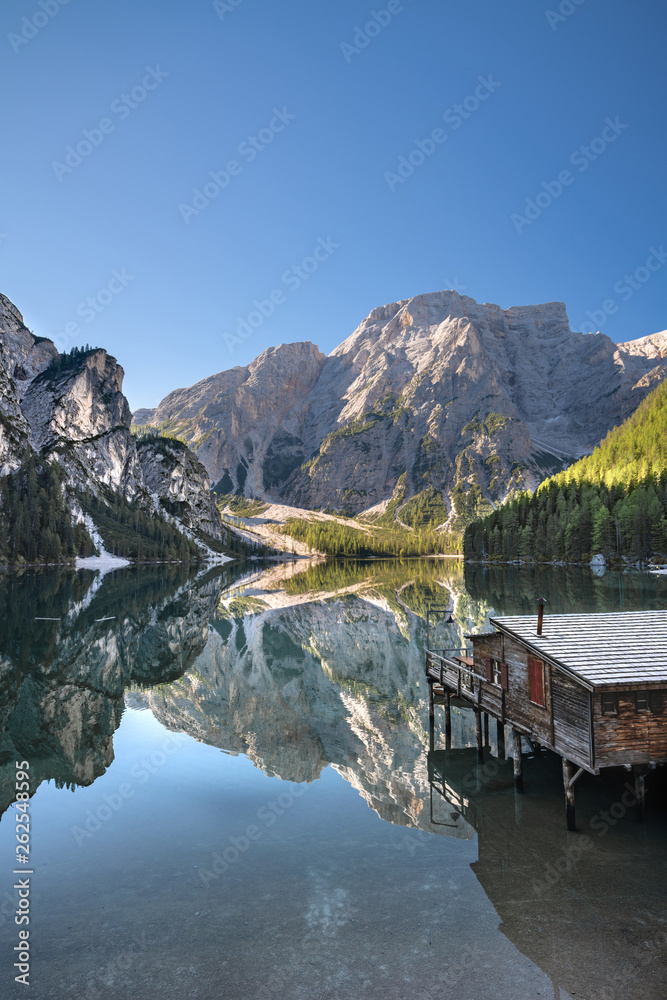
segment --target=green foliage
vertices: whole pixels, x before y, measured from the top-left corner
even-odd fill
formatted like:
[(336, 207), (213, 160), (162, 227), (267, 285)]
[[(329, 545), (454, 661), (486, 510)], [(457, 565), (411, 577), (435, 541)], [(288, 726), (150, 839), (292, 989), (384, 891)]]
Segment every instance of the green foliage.
[(221, 511), (226, 507), (236, 515), (242, 517), (258, 517), (269, 508), (269, 504), (265, 502), (244, 496), (224, 495), (216, 494), (216, 504)]
[(164, 518), (157, 515), (148, 515), (139, 506), (109, 489), (105, 489), (102, 497), (89, 492), (78, 494), (78, 499), (85, 513), (90, 515), (102, 538), (105, 549), (115, 555), (138, 561), (172, 560), (185, 562), (200, 560), (201, 554), (195, 543)]
[(414, 532), (397, 526), (388, 528), (373, 528), (368, 531), (353, 528), (335, 521), (311, 521), (295, 518), (287, 521), (282, 531), (313, 549), (333, 556), (354, 557), (381, 556), (390, 557), (419, 556), (433, 554), (457, 554), (461, 552), (461, 536), (432, 531)]
[(485, 422), (484, 421), (489, 437), (493, 437), (497, 431), (504, 427), (508, 421), (507, 417), (498, 413), (493, 412), (486, 415)]
[(400, 515), (401, 520), (415, 529), (434, 528), (446, 521), (448, 517), (448, 511), (443, 501), (441, 493), (432, 486), (430, 486), (409, 500), (407, 504), (401, 508)]
[(247, 615), (251, 615), (265, 611), (268, 604), (259, 598), (251, 596), (241, 596), (233, 599), (230, 603), (228, 609), (229, 616), (235, 619), (243, 618)]
[(658, 475), (667, 469), (667, 381), (660, 384), (640, 405), (632, 416), (621, 425), (611, 430), (593, 454), (580, 460), (555, 478), (559, 483), (579, 482), (604, 483), (608, 488), (620, 482), (627, 485), (631, 482), (645, 479), (648, 474), (653, 473)]
[(400, 476), (395, 487), (391, 498), (383, 514), (376, 518), (373, 523), (377, 526), (393, 526), (395, 523), (397, 508), (403, 503), (406, 487), (407, 472), (403, 472)]
[(71, 351), (59, 354), (51, 361), (47, 367), (37, 378), (45, 380), (55, 379), (79, 366), (81, 362), (96, 352), (100, 348), (92, 348), (88, 344), (80, 348), (74, 347)]
[(603, 554), (607, 560), (622, 557), (645, 560), (656, 554), (667, 554), (667, 382), (662, 382), (624, 424), (612, 430), (594, 453), (544, 482), (533, 497), (523, 492), (489, 516), (468, 526), (464, 539), (464, 553), (467, 558), (501, 560), (532, 558), (549, 561), (586, 562), (595, 554)]
[(32, 453), (28, 453), (18, 471), (0, 480), (0, 559), (11, 564), (36, 563), (59, 563), (71, 560), (78, 555), (91, 555), (94, 551), (94, 545), (84, 525), (74, 525), (63, 494), (63, 475), (58, 464), (41, 461)]
[(168, 433), (156, 433), (154, 429), (143, 425), (131, 425), (131, 432), (137, 441), (137, 447), (140, 449), (149, 445), (155, 450), (162, 454), (169, 456), (175, 451), (185, 452), (188, 447), (184, 440)]
[[(187, 422), (171, 419), (157, 424), (131, 424), (131, 434), (138, 439), (150, 438), (161, 439), (167, 439), (170, 441), (179, 441), (186, 445), (187, 443), (184, 433), (186, 428)], [(193, 443), (193, 447), (197, 447), (201, 444), (203, 439), (199, 439), (196, 443)]]
[(320, 453), (324, 453), (333, 444), (339, 440), (360, 435), (373, 428), (382, 414), (371, 414), (354, 420), (349, 424), (332, 432), (325, 437), (320, 449)]
[(462, 530), (473, 521), (493, 510), (491, 503), (484, 498), (481, 487), (478, 483), (469, 484), (464, 481), (460, 481), (453, 490), (452, 499), (456, 516), (453, 523), (455, 530)]

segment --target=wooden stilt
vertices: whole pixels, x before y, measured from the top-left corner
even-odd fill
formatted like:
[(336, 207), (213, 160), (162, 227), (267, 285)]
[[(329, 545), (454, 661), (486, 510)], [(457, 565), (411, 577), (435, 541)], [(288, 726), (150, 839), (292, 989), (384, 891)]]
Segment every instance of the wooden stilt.
[(575, 816), (575, 794), (573, 781), (575, 770), (574, 765), (563, 757), (563, 776), (565, 796), (566, 812), (566, 821), (568, 831), (576, 831)]
[(433, 682), (429, 676), (428, 682), (429, 721), (429, 748), (432, 752), (434, 749), (434, 705)]
[(488, 713), (484, 713), (484, 745), (487, 746), (489, 745), (489, 718)]
[(636, 805), (636, 817), (639, 822), (644, 822), (645, 804), (645, 786), (644, 771), (642, 765), (633, 765), (633, 770), (635, 787)]
[(477, 748), (477, 757), (479, 763), (483, 763), (484, 759), (483, 747), (482, 714), (478, 708), (474, 708), (476, 724)]
[(522, 762), (521, 735), (517, 730), (513, 729), (513, 747), (514, 769), (514, 779), (515, 791), (522, 794), (524, 789), (523, 783)]
[(504, 724), (499, 720), (497, 720), (497, 733), (498, 755), (500, 759), (504, 760), (506, 756), (505, 741), (505, 731)]
[(445, 713), (445, 742), (446, 750), (451, 750), (452, 737), (451, 732), (451, 696), (449, 692), (445, 691), (444, 701)]

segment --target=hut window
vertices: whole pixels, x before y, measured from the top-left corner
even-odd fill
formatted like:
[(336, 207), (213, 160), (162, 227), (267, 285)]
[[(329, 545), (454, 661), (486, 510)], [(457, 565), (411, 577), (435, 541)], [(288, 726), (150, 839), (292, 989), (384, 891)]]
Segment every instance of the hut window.
[(506, 691), (509, 689), (508, 676), (508, 667), (506, 662), (502, 662), (499, 664), (500, 670), (500, 682), (502, 689)]
[(530, 699), (532, 703), (544, 707), (545, 705), (544, 665), (541, 660), (529, 658)]
[(651, 691), (649, 694), (649, 699), (650, 711), (654, 714), (662, 714), (664, 705), (663, 691)]
[(636, 708), (637, 712), (649, 712), (649, 706), (648, 691), (638, 691), (635, 696), (636, 700)]
[(617, 701), (616, 694), (612, 692), (602, 694), (602, 711), (603, 715), (614, 715), (618, 714)]

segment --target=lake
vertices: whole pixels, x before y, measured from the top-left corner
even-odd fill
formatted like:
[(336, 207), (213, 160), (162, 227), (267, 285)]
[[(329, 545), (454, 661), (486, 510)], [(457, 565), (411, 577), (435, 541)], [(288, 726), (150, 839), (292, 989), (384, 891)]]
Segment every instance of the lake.
[[(477, 762), (474, 716), (462, 703), (453, 708), (451, 749), (445, 749), (443, 711), (437, 707), (433, 750), (429, 750), (427, 691), (424, 674), (427, 608), (448, 608), (452, 615), (436, 615), (431, 642), (441, 647), (463, 647), (465, 633), (484, 627), (490, 614), (532, 613), (541, 595), (549, 612), (667, 609), (667, 580), (644, 572), (594, 574), (587, 569), (464, 566), (459, 559), (226, 566), (200, 572), (179, 566), (118, 569), (102, 577), (89, 570), (63, 569), (0, 575), (0, 858), (0, 989), (3, 997), (213, 999), (377, 997), (386, 1000), (563, 998), (657, 1000), (667, 996), (667, 813), (661, 769), (647, 778), (647, 818), (643, 825), (621, 801), (628, 774), (619, 768), (577, 782), (577, 833), (566, 833), (560, 759), (548, 753), (525, 758), (525, 795), (514, 795), (511, 760), (500, 759), (493, 720), (484, 765)], [(13, 983), (18, 943), (14, 787), (17, 760), (30, 764), (29, 988)]]

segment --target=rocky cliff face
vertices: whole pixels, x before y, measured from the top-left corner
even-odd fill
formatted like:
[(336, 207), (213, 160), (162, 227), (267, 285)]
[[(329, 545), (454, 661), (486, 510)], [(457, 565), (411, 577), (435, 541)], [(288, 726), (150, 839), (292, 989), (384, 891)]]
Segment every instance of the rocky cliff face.
[[(111, 574), (101, 582), (91, 574), (49, 570), (49, 586), (28, 594), (29, 582), (21, 581), (23, 601), (15, 601), (15, 583), (0, 585), (0, 600), (6, 628), (0, 646), (0, 816), (14, 798), (14, 781), (10, 772), (16, 759), (31, 759), (33, 788), (44, 779), (89, 786), (113, 761), (113, 736), (122, 718), (124, 690), (130, 686), (171, 681), (194, 662), (208, 640), (208, 622), (220, 584), (184, 578), (179, 567), (144, 568), (130, 583)], [(60, 615), (56, 622), (30, 622), (26, 630), (25, 603), (34, 602), (39, 614)], [(107, 621), (96, 621), (110, 614), (115, 617)]]
[(15, 382), (9, 374), (11, 367), (5, 346), (0, 343), (0, 476), (4, 476), (13, 471), (19, 466), (29, 440), (30, 429), (22, 412), (16, 390)]
[(327, 359), (311, 344), (287, 344), (263, 354), (247, 369), (235, 368), (166, 397), (155, 411), (138, 411), (134, 419), (175, 429), (185, 436), (224, 493), (235, 491), (309, 508), (331, 507), (357, 513), (387, 501), (399, 486), (403, 501), (431, 486), (442, 492), (451, 510), (473, 485), (494, 503), (514, 487), (531, 487), (572, 459), (591, 451), (608, 430), (628, 416), (667, 370), (666, 335), (661, 334), (618, 346), (602, 334), (591, 336), (571, 331), (563, 303), (503, 309), (450, 291), (424, 295), (376, 309)]
[[(249, 495), (263, 495), (265, 489), (280, 485), (306, 458), (301, 440), (282, 426), (302, 421), (303, 400), (314, 387), (326, 358), (312, 343), (298, 343), (267, 349), (247, 368), (238, 367), (211, 377), (188, 389), (179, 389), (167, 396), (156, 410), (135, 412), (134, 420), (178, 433), (183, 432), (216, 483), (221, 479), (223, 492), (246, 488)], [(291, 414), (297, 408), (298, 416)]]
[(92, 483), (102, 483), (132, 500), (143, 492), (143, 484), (134, 441), (130, 433), (130, 414), (127, 402), (122, 393), (123, 370), (115, 359), (101, 349), (88, 352), (73, 362), (63, 365), (57, 359), (27, 385), (21, 407), (30, 427), (32, 445), (47, 456), (56, 456), (67, 471), (71, 485), (84, 488)]
[(43, 371), (58, 354), (55, 345), (48, 339), (35, 337), (24, 324), (22, 315), (13, 303), (4, 295), (0, 293), (0, 327), (5, 354), (5, 362), (9, 376), (14, 380), (16, 394), (20, 400), (31, 380)]
[[(219, 541), (223, 534), (211, 495), (208, 475), (192, 453), (178, 442), (167, 444), (153, 437), (138, 445), (130, 431), (131, 413), (122, 389), (124, 371), (117, 361), (103, 349), (93, 349), (60, 356), (51, 341), (35, 338), (25, 326), (19, 312), (5, 296), (0, 297), (0, 476), (18, 469), (28, 445), (49, 461), (57, 461), (65, 472), (69, 491), (107, 487), (131, 501), (138, 501), (146, 512), (164, 514), (176, 520), (196, 537), (203, 532)], [(77, 504), (71, 495), (73, 510)]]
[(30, 439), (30, 429), (20, 405), (24, 393), (31, 380), (43, 370), (58, 353), (51, 342), (35, 338), (26, 327), (19, 311), (4, 295), (0, 295), (0, 477), (18, 469)]
[(205, 468), (196, 458), (193, 452), (179, 440), (149, 437), (138, 440), (137, 455), (144, 482), (148, 490), (159, 498), (164, 509), (178, 518), (185, 526), (193, 531), (204, 531), (215, 538), (221, 538), (220, 518), (210, 491), (210, 480)]

